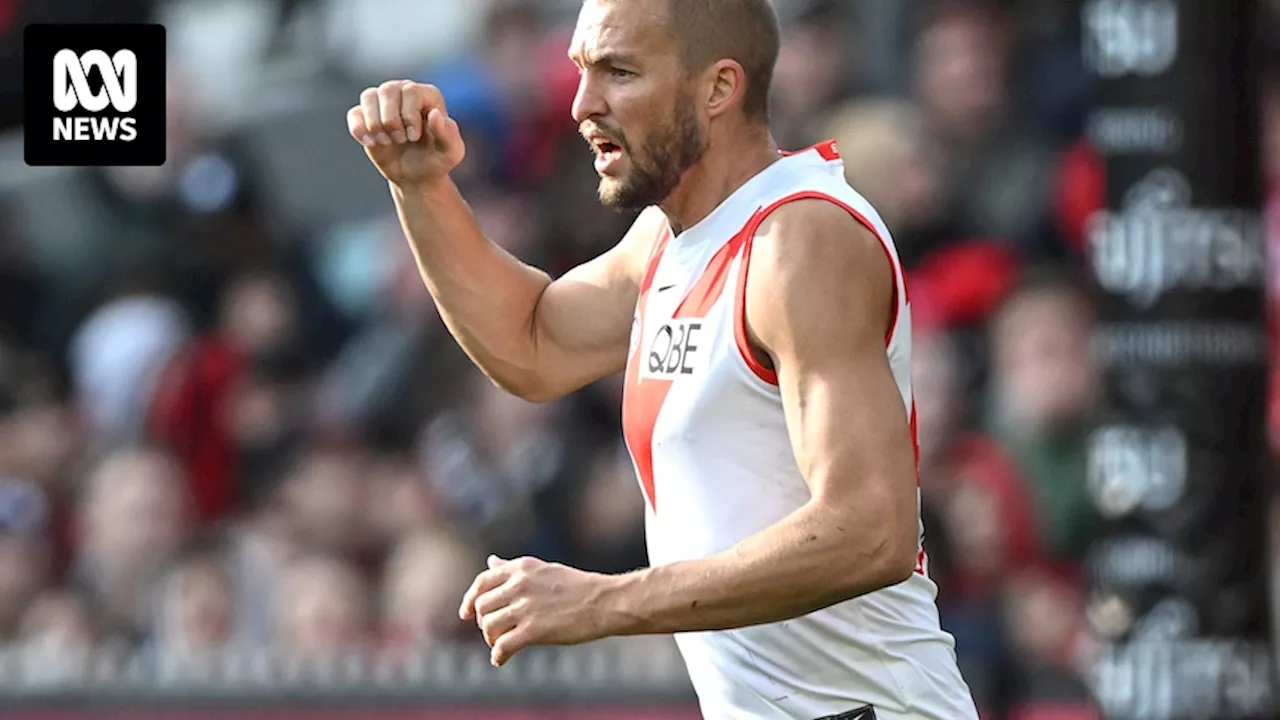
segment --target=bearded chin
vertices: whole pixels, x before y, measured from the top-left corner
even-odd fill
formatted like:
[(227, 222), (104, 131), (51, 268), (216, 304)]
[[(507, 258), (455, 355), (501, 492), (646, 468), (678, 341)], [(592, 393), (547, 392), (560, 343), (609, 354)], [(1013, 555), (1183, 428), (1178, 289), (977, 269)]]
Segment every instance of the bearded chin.
[(691, 101), (686, 100), (677, 104), (673, 120), (667, 128), (647, 138), (641, 147), (641, 152), (630, 156), (631, 170), (622, 178), (601, 178), (598, 195), (603, 206), (622, 211), (633, 211), (659, 204), (668, 198), (678, 187), (686, 171), (700, 159), (706, 148), (706, 143), (696, 119)]
[(633, 171), (624, 178), (602, 178), (599, 185), (598, 196), (600, 203), (608, 208), (620, 211), (629, 211), (642, 209), (653, 203), (649, 203), (644, 200), (650, 193), (642, 192), (635, 182), (637, 172)]

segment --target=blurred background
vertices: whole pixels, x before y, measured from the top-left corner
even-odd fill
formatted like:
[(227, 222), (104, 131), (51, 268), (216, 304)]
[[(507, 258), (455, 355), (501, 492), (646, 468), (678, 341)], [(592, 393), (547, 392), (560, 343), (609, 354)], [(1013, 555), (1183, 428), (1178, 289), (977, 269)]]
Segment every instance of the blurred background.
[[(346, 133), (344, 114), (363, 87), (401, 76), (440, 85), (468, 140), (469, 158), (456, 177), (491, 239), (555, 275), (613, 245), (632, 219), (598, 207), (590, 155), (568, 115), (578, 76), (565, 56), (577, 0), (0, 0), (0, 381), (0, 714), (6, 717), (303, 718), (415, 718), (697, 718), (696, 706), (669, 638), (644, 638), (528, 653), (504, 671), (491, 670), (478, 630), (456, 620), (458, 600), (488, 553), (530, 555), (612, 573), (645, 565), (641, 497), (619, 433), (619, 379), (608, 379), (554, 404), (532, 405), (504, 395), (473, 370), (441, 324), (402, 239), (385, 184)], [(1091, 80), (1082, 63), (1079, 3), (1056, 0), (777, 0), (785, 31), (772, 108), (776, 138), (785, 149), (838, 139), (850, 182), (877, 206), (895, 235), (911, 288), (927, 546), (944, 626), (957, 637), (959, 662), (988, 720), (1093, 719), (1082, 665), (1090, 650), (1082, 562), (1100, 521), (1086, 484), (1086, 436), (1101, 384), (1089, 345), (1095, 315), (1086, 263), (1086, 220), (1106, 202), (1102, 162), (1083, 139)], [(27, 168), (21, 159), (21, 28), (27, 23), (133, 21), (163, 22), (170, 47), (168, 161), (162, 168)], [(1280, 172), (1280, 85), (1268, 84), (1259, 148), (1269, 178)]]

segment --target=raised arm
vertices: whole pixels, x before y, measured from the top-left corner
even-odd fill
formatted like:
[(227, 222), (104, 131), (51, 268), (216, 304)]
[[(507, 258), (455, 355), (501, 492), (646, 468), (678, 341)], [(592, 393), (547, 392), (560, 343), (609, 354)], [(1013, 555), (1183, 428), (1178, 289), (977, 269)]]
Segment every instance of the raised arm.
[(553, 281), (547, 274), (524, 263), (485, 238), (477, 220), (449, 176), (466, 154), (457, 124), (447, 116), (443, 98), (433, 86), (397, 80), (363, 92), (360, 104), (348, 112), (349, 133), (364, 145), (371, 161), (388, 180), (397, 211), (422, 277), (451, 333), (478, 367), (500, 387), (532, 402), (554, 399), (624, 368), (638, 288), (648, 253), (663, 221), (660, 211), (647, 210), (617, 246)]
[(646, 211), (618, 245), (556, 279), (522, 262), (484, 237), (472, 212), (448, 178), (429, 186), (391, 188), (399, 214), (422, 277), (450, 331), (475, 364), (503, 389), (533, 402), (554, 399), (624, 368), (640, 279), (649, 247), (657, 234), (654, 211)]

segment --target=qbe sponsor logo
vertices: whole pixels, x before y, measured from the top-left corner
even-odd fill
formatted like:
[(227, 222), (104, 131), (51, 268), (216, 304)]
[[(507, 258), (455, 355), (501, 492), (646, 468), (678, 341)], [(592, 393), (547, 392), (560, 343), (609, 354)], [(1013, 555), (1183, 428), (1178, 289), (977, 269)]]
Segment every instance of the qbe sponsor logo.
[(694, 375), (702, 368), (706, 351), (703, 347), (708, 339), (704, 329), (704, 321), (700, 319), (674, 319), (658, 326), (649, 337), (642, 362), (641, 378), (675, 380), (681, 376)]
[(38, 24), (27, 26), (24, 37), (24, 133), (26, 162), (30, 165), (79, 166), (114, 165), (118, 166), (161, 165), (165, 160), (166, 48), (164, 26), (148, 24), (102, 24), (98, 25)]

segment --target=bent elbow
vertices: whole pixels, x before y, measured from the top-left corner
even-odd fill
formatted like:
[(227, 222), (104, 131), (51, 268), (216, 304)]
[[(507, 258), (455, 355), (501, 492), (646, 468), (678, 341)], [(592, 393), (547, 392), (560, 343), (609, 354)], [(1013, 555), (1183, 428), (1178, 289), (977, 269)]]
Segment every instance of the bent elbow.
[(528, 388), (520, 392), (512, 392), (518, 397), (526, 402), (533, 404), (543, 404), (552, 402), (563, 397), (563, 393), (554, 392), (544, 388), (535, 387)]
[(912, 577), (916, 570), (919, 551), (913, 542), (911, 546), (893, 552), (891, 558), (886, 563), (881, 579), (881, 587), (889, 587), (903, 583)]
[(887, 529), (880, 556), (882, 560), (880, 580), (883, 588), (906, 582), (915, 573), (920, 552), (917, 522), (913, 518), (908, 522), (904, 522)]
[(494, 385), (505, 392), (529, 403), (542, 404), (550, 402), (560, 398), (563, 393), (557, 392), (530, 374), (522, 376), (515, 374), (501, 376), (486, 373), (490, 380)]
[(895, 536), (902, 534), (886, 532), (871, 545), (871, 552), (858, 567), (850, 569), (850, 576), (847, 591), (852, 597), (894, 586), (907, 581), (915, 572), (919, 551), (913, 534), (910, 542)]

